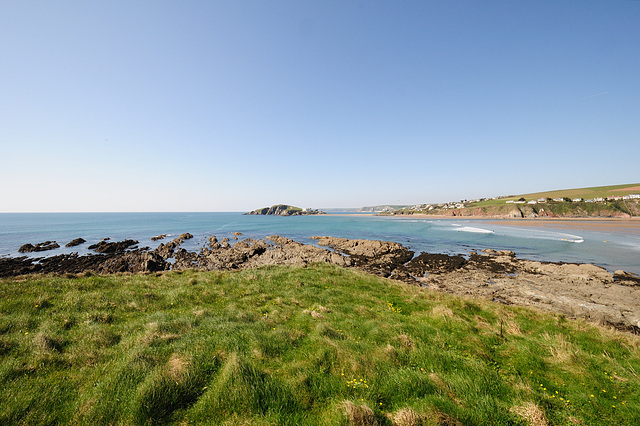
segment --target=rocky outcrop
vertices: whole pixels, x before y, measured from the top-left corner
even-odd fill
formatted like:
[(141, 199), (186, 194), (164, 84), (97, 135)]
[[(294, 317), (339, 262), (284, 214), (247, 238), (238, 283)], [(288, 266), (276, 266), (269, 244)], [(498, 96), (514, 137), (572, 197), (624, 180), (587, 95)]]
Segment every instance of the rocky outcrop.
[(157, 236), (151, 237), (151, 241), (156, 241), (161, 240), (167, 237), (167, 234), (162, 234)]
[(126, 272), (133, 273), (154, 272), (166, 270), (170, 269), (170, 264), (158, 254), (154, 252), (146, 252), (138, 250), (134, 251), (126, 252), (119, 256), (115, 256), (107, 258), (93, 269), (96, 273), (103, 274), (122, 273)]
[(25, 244), (18, 249), (19, 253), (23, 253), (40, 252), (45, 251), (56, 249), (60, 247), (55, 241), (46, 241), (33, 245), (29, 243)]
[(309, 209), (301, 209), (301, 208), (283, 204), (279, 204), (271, 207), (267, 207), (249, 212), (245, 213), (245, 215), (266, 215), (289, 216), (312, 215), (327, 214), (319, 210)]
[(326, 249), (300, 243), (290, 239), (275, 235), (262, 240), (247, 239), (236, 242), (232, 245), (224, 239), (219, 243), (215, 236), (210, 237), (208, 247), (204, 247), (199, 253), (192, 253), (181, 250), (176, 253), (174, 269), (227, 270), (245, 268), (251, 268), (268, 265), (289, 265), (304, 266), (310, 263), (331, 263), (341, 266), (351, 266), (351, 260), (339, 254)]
[(76, 238), (65, 245), (65, 247), (74, 247), (85, 243), (87, 241), (82, 238)]
[(456, 267), (445, 270), (427, 265), (423, 268), (415, 268), (409, 277), (402, 274), (402, 269), (398, 271), (398, 278), (408, 282), (412, 281), (423, 287), (453, 294), (486, 298), (501, 303), (527, 306), (563, 314), (575, 318), (582, 318), (630, 332), (640, 333), (640, 278), (631, 274), (611, 273), (595, 265), (543, 262), (516, 259), (512, 253), (506, 252), (474, 253), (466, 260)]
[(310, 238), (317, 240), (319, 246), (329, 246), (346, 255), (351, 259), (354, 265), (366, 271), (387, 277), (391, 275), (394, 270), (408, 262), (414, 256), (414, 252), (409, 250), (398, 243), (386, 241), (338, 238), (322, 236), (315, 236)]
[(32, 274), (74, 274), (85, 273), (108, 274), (127, 272), (132, 273), (139, 273), (169, 270), (171, 265), (155, 254), (138, 250), (112, 254), (85, 255), (80, 256), (76, 253), (58, 255), (45, 258), (30, 258), (26, 257), (10, 258), (0, 258), (0, 278)]
[(137, 244), (139, 242), (136, 240), (129, 239), (117, 242), (111, 242), (106, 239), (96, 244), (90, 245), (87, 249), (100, 253), (110, 254), (119, 253), (124, 251), (128, 248)]
[(161, 243), (154, 251), (156, 253), (162, 258), (166, 260), (173, 257), (175, 249), (182, 243), (186, 240), (193, 238), (193, 235), (189, 233), (184, 233), (179, 236), (170, 242), (166, 244)]
[(0, 258), (0, 277), (5, 277), (37, 273), (70, 273), (91, 272), (100, 274), (117, 273), (138, 273), (188, 269), (205, 270), (229, 270), (258, 267), (266, 265), (288, 265), (305, 266), (311, 263), (329, 263), (345, 267), (351, 267), (432, 290), (459, 295), (486, 298), (500, 303), (527, 306), (613, 326), (618, 329), (640, 334), (640, 277), (619, 270), (612, 274), (596, 265), (544, 262), (518, 259), (512, 251), (485, 250), (481, 253), (471, 252), (469, 256), (425, 253), (414, 256), (414, 252), (395, 242), (337, 238), (323, 236), (313, 237), (320, 247), (305, 244), (277, 235), (258, 240), (246, 239), (231, 244), (227, 238), (220, 241), (214, 236), (210, 237), (208, 245), (195, 253), (179, 247), (191, 234), (182, 235), (152, 251), (144, 249), (124, 250), (136, 242), (132, 240), (116, 243), (102, 242), (97, 245), (108, 251), (102, 254), (80, 256), (76, 253), (43, 258), (9, 257)]

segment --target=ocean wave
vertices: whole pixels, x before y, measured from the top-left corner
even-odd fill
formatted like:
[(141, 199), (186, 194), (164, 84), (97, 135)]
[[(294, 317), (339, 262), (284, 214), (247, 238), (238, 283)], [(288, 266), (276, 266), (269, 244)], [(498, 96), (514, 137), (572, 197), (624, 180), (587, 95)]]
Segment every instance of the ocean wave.
[(561, 241), (573, 243), (583, 243), (585, 239), (581, 236), (572, 234), (550, 231), (546, 231), (528, 228), (506, 227), (501, 227), (495, 230), (501, 234), (501, 235), (520, 238), (549, 240), (554, 241)]
[(463, 226), (459, 226), (461, 227), (455, 227), (454, 230), (458, 232), (468, 232), (475, 233), (488, 234), (492, 234), (495, 232), (493, 231), (488, 229), (473, 227)]
[(583, 238), (580, 236), (568, 234), (559, 234), (565, 236), (560, 238), (563, 241), (567, 241), (573, 243), (580, 243), (584, 242), (584, 238)]

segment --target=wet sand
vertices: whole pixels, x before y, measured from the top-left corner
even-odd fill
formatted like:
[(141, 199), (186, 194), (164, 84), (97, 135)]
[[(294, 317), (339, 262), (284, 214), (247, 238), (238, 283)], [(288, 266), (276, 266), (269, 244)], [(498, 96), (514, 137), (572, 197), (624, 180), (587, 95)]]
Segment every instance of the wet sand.
[(402, 218), (437, 219), (460, 220), (467, 220), (511, 226), (524, 227), (554, 228), (611, 231), (619, 232), (623, 230), (627, 230), (634, 233), (640, 233), (640, 217), (628, 218), (532, 218), (510, 219), (496, 218), (473, 216), (456, 216), (434, 215), (415, 214), (413, 215), (391, 215), (383, 217)]
[(618, 232), (625, 230), (636, 233), (640, 233), (640, 218), (632, 219), (618, 219), (614, 218), (608, 219), (590, 219), (584, 218), (569, 219), (565, 218), (559, 219), (537, 219), (492, 219), (482, 220), (483, 222), (492, 223), (498, 223), (502, 225), (525, 227), (553, 228), (574, 229), (587, 230), (610, 231)]

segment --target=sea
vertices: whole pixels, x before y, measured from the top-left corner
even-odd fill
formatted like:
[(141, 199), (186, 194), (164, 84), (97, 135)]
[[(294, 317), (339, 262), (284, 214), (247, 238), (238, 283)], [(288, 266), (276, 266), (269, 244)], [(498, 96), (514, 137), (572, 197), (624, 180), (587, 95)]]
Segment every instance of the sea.
[[(341, 213), (313, 216), (254, 216), (229, 212), (197, 213), (0, 213), (0, 257), (26, 256), (18, 252), (19, 247), (26, 243), (34, 244), (46, 241), (56, 241), (62, 248), (27, 255), (34, 258), (76, 252), (82, 255), (90, 253), (88, 246), (105, 238), (113, 240), (134, 239), (139, 241), (138, 247), (153, 248), (185, 232), (193, 234), (194, 238), (183, 243), (182, 247), (188, 250), (197, 250), (205, 244), (210, 236), (215, 235), (219, 240), (226, 237), (232, 239), (235, 231), (243, 234), (238, 238), (261, 238), (276, 234), (307, 244), (317, 245), (311, 236), (326, 236), (393, 241), (400, 243), (417, 253), (424, 252), (468, 255), (472, 251), (490, 249), (514, 251), (519, 258), (546, 261), (596, 264), (610, 271), (620, 270), (640, 274), (640, 220), (628, 226), (618, 226), (613, 222), (604, 222), (595, 220), (539, 222), (526, 222), (480, 219), (445, 219), (383, 216)], [(79, 236), (88, 242), (77, 247), (65, 248), (65, 244)], [(169, 235), (163, 240), (154, 242), (151, 238), (161, 234)]]

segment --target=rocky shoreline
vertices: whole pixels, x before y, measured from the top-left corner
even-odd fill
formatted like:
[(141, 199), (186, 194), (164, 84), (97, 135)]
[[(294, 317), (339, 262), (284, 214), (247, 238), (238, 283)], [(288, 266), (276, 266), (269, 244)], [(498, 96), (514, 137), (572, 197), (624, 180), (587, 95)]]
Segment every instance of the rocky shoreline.
[[(160, 244), (156, 249), (137, 248), (135, 239), (113, 242), (105, 239), (89, 247), (97, 253), (80, 256), (76, 253), (44, 257), (0, 257), (0, 278), (37, 274), (68, 274), (160, 273), (171, 270), (232, 270), (258, 267), (268, 265), (290, 265), (303, 266), (313, 263), (329, 263), (344, 267), (348, 267), (437, 291), (458, 295), (486, 298), (500, 303), (532, 307), (612, 326), (620, 330), (640, 334), (640, 277), (619, 270), (613, 274), (595, 265), (530, 261), (516, 258), (513, 252), (486, 250), (480, 253), (472, 252), (468, 256), (427, 253), (416, 254), (397, 242), (337, 238), (325, 236), (312, 237), (320, 247), (301, 243), (276, 235), (261, 239), (237, 239), (241, 234), (235, 233), (234, 241), (225, 238), (220, 241), (214, 236), (198, 251), (188, 251), (179, 246), (186, 240), (194, 237), (186, 232), (169, 242)], [(53, 245), (49, 242), (41, 243), (41, 247)]]

